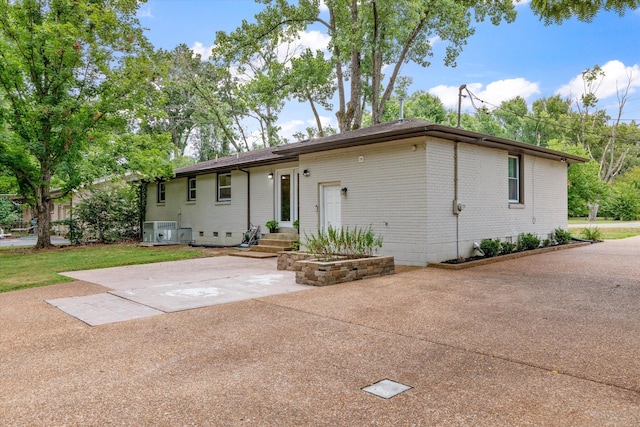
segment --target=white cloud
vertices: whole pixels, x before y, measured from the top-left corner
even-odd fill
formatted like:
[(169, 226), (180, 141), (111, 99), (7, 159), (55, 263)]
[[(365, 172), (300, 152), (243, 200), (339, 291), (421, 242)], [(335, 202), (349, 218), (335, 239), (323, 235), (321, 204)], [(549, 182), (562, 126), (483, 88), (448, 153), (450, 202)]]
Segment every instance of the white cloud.
[[(333, 126), (331, 127), (337, 128), (337, 122), (335, 122), (335, 116), (326, 116), (320, 115), (320, 121), (324, 129), (328, 126)], [(315, 119), (308, 119), (306, 125), (307, 123), (307, 127), (317, 127), (317, 123), (316, 123)]]
[[(597, 86), (596, 95), (600, 99), (604, 99), (616, 96), (619, 90), (625, 89), (631, 78), (630, 93), (640, 88), (640, 65), (636, 64), (629, 66), (625, 66), (620, 60), (611, 60), (601, 66), (604, 76)], [(556, 94), (575, 100), (584, 94), (585, 88), (581, 72), (556, 91)]]
[[(541, 93), (538, 83), (531, 82), (521, 77), (517, 78), (500, 80), (492, 82), (485, 86), (481, 83), (471, 83), (466, 85), (468, 90), (477, 98), (473, 101), (477, 107), (481, 107), (482, 103), (479, 99), (487, 103), (487, 107), (491, 109), (499, 105), (503, 101), (509, 100), (519, 96), (526, 100), (532, 96)], [(458, 104), (459, 87), (451, 86), (439, 85), (428, 90), (428, 92), (440, 98), (446, 108), (457, 108)], [(462, 103), (463, 108), (467, 109), (472, 107), (471, 101), (467, 92), (463, 90), (463, 95), (466, 95)]]
[[(312, 118), (307, 120), (293, 119), (277, 124), (280, 128), (279, 135), (282, 137), (287, 139), (292, 142), (296, 141), (296, 139), (293, 135), (298, 132), (305, 134), (307, 127), (317, 128), (316, 119)], [(321, 115), (320, 118), (323, 128), (330, 126), (337, 129), (337, 124), (334, 119), (335, 117)]]
[(137, 17), (140, 18), (152, 18), (154, 17), (149, 6), (148, 6), (144, 9), (139, 9), (137, 13)]
[(310, 48), (312, 51), (321, 50), (326, 51), (330, 42), (330, 36), (319, 31), (315, 30), (309, 31), (300, 31), (299, 33), (300, 43), (302, 46)]
[(296, 132), (304, 129), (305, 122), (303, 120), (295, 119), (287, 122), (281, 123), (277, 123), (280, 128), (280, 133), (283, 135), (289, 136)]
[(212, 51), (213, 45), (211, 46), (206, 46), (202, 44), (203, 43), (196, 41), (191, 48), (191, 50), (195, 53), (201, 55), (201, 60), (206, 60), (210, 58)]
[(288, 42), (282, 43), (276, 47), (278, 61), (288, 65), (291, 58), (297, 58), (308, 48), (315, 52), (316, 50), (327, 51), (330, 40), (329, 36), (317, 30), (313, 30), (309, 31), (298, 31), (298, 38), (293, 42)]

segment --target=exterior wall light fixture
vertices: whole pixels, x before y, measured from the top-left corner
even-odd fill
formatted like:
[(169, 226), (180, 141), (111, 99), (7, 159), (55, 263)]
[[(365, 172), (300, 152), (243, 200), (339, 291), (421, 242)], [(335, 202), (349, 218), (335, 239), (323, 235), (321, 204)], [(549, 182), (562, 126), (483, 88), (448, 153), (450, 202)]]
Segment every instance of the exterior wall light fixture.
[(274, 175), (273, 172), (270, 172), (268, 175), (268, 177), (270, 180), (273, 179)]
[(343, 187), (341, 190), (342, 195), (345, 196), (347, 195), (347, 191), (348, 191), (347, 187)]
[(310, 175), (310, 171), (309, 169), (305, 169), (303, 170), (303, 174), (305, 177), (309, 177)]

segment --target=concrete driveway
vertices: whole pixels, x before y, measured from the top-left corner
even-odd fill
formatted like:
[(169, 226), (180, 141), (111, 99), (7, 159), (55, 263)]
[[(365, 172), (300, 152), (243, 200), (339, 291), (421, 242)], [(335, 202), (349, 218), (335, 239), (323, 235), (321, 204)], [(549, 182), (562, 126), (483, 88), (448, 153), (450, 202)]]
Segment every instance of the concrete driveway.
[[(35, 246), (37, 240), (37, 236), (31, 235), (27, 236), (14, 238), (6, 238), (0, 239), (0, 247), (28, 247)], [(51, 241), (53, 245), (67, 245), (71, 242), (63, 237), (55, 236), (51, 236)]]
[[(0, 424), (16, 426), (51, 425), (167, 425), (343, 426), (347, 425), (416, 426), (635, 426), (640, 425), (640, 237), (510, 260), (466, 270), (415, 269), (391, 276), (265, 297), (92, 327), (47, 304), (44, 300), (102, 293), (107, 288), (82, 281), (0, 294)], [(385, 398), (370, 393), (368, 387), (385, 378), (409, 387), (395, 397)]]

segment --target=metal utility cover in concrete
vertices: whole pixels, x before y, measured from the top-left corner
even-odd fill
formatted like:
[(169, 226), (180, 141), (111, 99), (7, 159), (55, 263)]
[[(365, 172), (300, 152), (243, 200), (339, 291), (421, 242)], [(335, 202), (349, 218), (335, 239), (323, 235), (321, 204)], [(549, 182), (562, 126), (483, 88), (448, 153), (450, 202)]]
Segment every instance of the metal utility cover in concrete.
[(393, 381), (386, 379), (380, 381), (362, 389), (364, 391), (386, 399), (391, 398), (403, 392), (412, 388), (412, 387)]

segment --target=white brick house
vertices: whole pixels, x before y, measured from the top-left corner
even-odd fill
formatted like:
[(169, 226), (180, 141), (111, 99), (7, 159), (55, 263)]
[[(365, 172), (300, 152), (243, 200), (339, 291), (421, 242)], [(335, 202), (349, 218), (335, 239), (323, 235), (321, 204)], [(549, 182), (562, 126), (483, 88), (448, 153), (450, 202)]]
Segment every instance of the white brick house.
[(473, 244), (487, 237), (515, 241), (521, 232), (531, 232), (544, 239), (557, 228), (567, 228), (567, 166), (585, 159), (544, 148), (419, 120), (405, 119), (318, 139), (235, 155), (178, 169), (173, 180), (148, 185), (147, 221), (172, 220), (192, 229), (195, 244), (234, 245), (239, 243), (250, 223), (264, 227), (266, 221), (276, 219), (282, 228), (292, 228), (294, 220), (299, 220), (301, 234), (314, 233), (330, 224), (337, 226), (371, 226), (383, 239), (381, 254), (394, 256), (398, 265), (418, 265), (472, 255)]

